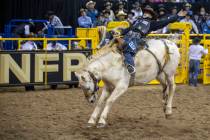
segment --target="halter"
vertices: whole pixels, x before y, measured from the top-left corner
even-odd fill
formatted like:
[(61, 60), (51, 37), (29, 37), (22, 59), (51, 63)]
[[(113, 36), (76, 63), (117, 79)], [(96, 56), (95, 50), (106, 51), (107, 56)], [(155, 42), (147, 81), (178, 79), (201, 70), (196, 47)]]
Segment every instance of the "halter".
[(92, 94), (94, 94), (94, 92), (97, 92), (99, 90), (98, 83), (99, 80), (96, 78), (92, 72), (88, 71), (88, 72), (94, 83), (94, 90)]

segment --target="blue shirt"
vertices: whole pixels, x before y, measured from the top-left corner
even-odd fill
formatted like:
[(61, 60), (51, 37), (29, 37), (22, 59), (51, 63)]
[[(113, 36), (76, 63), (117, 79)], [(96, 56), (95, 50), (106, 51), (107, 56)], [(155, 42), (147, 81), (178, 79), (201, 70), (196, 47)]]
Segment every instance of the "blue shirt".
[(92, 26), (92, 21), (90, 17), (86, 16), (80, 16), (78, 19), (78, 21), (79, 27), (86, 28), (91, 28)]
[[(202, 27), (203, 31), (203, 34), (210, 34), (210, 28), (207, 24), (206, 22), (205, 22)], [(210, 21), (209, 20), (209, 22), (210, 22)]]
[(96, 18), (98, 14), (98, 12), (95, 8), (94, 10), (89, 10), (86, 12), (88, 17), (90, 17), (93, 23), (95, 22), (97, 18)]

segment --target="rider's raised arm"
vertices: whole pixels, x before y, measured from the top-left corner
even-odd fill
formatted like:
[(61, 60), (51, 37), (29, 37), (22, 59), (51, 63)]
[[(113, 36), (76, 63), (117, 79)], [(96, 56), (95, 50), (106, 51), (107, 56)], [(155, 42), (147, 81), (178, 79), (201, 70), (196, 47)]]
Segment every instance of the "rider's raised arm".
[(153, 31), (155, 31), (162, 28), (166, 26), (170, 23), (172, 23), (182, 19), (183, 18), (184, 18), (187, 13), (187, 12), (182, 10), (176, 15), (168, 16), (168, 17), (158, 21), (151, 21), (150, 26), (150, 32)]
[(153, 31), (155, 31), (162, 28), (166, 26), (170, 23), (172, 23), (178, 21), (179, 18), (180, 20), (179, 16), (175, 15), (171, 16), (170, 16), (161, 20), (157, 21), (151, 21), (150, 26), (150, 32)]

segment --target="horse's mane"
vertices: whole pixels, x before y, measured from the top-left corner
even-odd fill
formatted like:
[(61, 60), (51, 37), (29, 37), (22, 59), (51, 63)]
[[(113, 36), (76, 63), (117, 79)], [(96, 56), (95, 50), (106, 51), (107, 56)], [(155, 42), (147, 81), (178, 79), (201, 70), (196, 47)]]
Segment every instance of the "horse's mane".
[(118, 48), (117, 50), (117, 43), (115, 43), (112, 41), (114, 40), (110, 41), (111, 42), (107, 44), (98, 50), (97, 51), (95, 54), (93, 54), (89, 60), (91, 62), (92, 62), (99, 58), (100, 57), (105, 55), (111, 52), (117, 52)]

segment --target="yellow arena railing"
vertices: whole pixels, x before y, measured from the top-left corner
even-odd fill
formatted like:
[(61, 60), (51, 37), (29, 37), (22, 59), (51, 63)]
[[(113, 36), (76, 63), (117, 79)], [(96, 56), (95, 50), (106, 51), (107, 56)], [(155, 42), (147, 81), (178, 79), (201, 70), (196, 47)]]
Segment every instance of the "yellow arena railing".
[[(190, 31), (192, 27), (190, 24), (186, 23), (173, 23), (168, 26), (170, 30), (181, 30), (182, 32), (181, 34), (177, 34), (178, 38), (173, 38), (174, 34), (149, 34), (148, 37), (155, 38), (166, 38), (172, 40), (177, 43), (181, 56), (180, 63), (177, 69), (177, 72), (175, 78), (176, 83), (185, 84), (188, 82), (188, 74), (189, 68), (188, 51), (190, 46), (193, 38), (198, 36), (202, 39), (201, 42), (202, 45), (209, 50), (209, 54), (202, 58), (201, 65), (200, 64), (201, 70), (201, 75), (200, 73), (199, 78), (203, 83), (204, 84), (210, 84), (210, 34), (190, 34)], [(18, 49), (20, 49), (21, 43), (23, 41), (29, 40), (32, 41), (43, 41), (43, 49), (45, 49), (49, 41), (68, 41), (68, 49), (72, 48), (71, 42), (74, 41), (78, 41), (81, 48), (86, 48), (87, 46), (87, 41), (91, 41), (91, 48), (93, 49), (93, 53), (97, 51), (96, 48), (99, 43), (100, 39), (98, 28), (77, 28), (76, 33), (76, 34), (78, 38), (0, 38), (0, 41), (18, 41)], [(125, 22), (118, 22), (120, 23), (115, 22), (111, 22), (108, 24), (109, 30), (110, 30), (120, 25), (127, 27), (129, 24)], [(157, 80), (153, 80), (150, 84), (158, 84)]]

